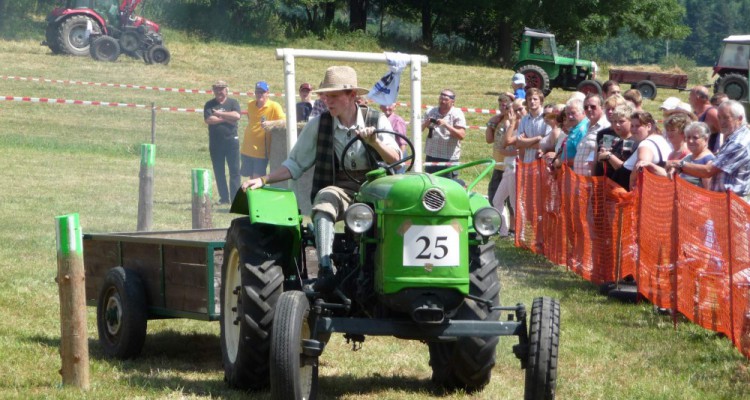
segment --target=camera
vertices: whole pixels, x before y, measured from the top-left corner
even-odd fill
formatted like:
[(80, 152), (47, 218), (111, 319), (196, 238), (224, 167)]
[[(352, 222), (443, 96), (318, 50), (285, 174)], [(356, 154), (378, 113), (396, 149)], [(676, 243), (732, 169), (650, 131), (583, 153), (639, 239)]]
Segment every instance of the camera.
[(430, 118), (429, 120), (432, 125), (437, 124), (437, 119), (435, 118)]

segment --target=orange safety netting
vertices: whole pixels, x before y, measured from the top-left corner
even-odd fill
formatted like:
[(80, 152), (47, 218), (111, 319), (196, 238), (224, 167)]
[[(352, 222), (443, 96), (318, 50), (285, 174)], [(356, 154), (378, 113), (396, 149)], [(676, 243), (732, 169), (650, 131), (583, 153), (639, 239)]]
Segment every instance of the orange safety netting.
[(744, 355), (750, 357), (750, 205), (734, 194), (713, 192), (695, 186), (681, 179), (670, 180), (647, 173), (639, 175), (637, 190), (628, 192), (604, 177), (580, 177), (567, 167), (552, 173), (539, 160), (533, 163), (517, 163), (516, 246), (527, 248), (597, 284), (616, 281), (629, 276), (636, 278), (639, 295), (659, 307), (677, 310), (699, 326), (726, 334)]

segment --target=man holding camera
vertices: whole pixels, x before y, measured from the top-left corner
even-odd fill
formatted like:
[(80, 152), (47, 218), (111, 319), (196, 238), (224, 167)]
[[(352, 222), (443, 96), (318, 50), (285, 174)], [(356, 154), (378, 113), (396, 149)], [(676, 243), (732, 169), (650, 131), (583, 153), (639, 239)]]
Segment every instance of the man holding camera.
[[(461, 148), (461, 142), (466, 134), (466, 120), (463, 112), (454, 106), (455, 100), (455, 92), (449, 89), (443, 89), (440, 93), (437, 106), (428, 111), (422, 125), (422, 129), (429, 129), (425, 145), (426, 164), (424, 172), (433, 173), (447, 168), (451, 165), (430, 165), (431, 162), (448, 163), (456, 163), (460, 160)], [(455, 171), (444, 176), (455, 179), (458, 175)]]

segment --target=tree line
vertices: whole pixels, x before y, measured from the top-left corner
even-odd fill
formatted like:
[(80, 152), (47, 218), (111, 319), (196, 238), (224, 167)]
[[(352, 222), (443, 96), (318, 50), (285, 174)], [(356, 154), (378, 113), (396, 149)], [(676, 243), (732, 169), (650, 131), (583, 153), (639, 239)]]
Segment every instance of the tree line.
[[(576, 41), (580, 40), (583, 46), (582, 57), (616, 64), (655, 63), (667, 55), (680, 55), (694, 60), (698, 65), (713, 65), (721, 47), (721, 39), (730, 34), (744, 33), (750, 19), (750, 0), (728, 0), (720, 2), (708, 2), (700, 0), (629, 0), (619, 1), (581, 0), (445, 0), (441, 1), (417, 0), (144, 0), (142, 14), (172, 29), (180, 29), (204, 39), (254, 43), (279, 44), (291, 39), (310, 36), (324, 39), (328, 36), (360, 32), (376, 38), (383, 47), (470, 62), (483, 62), (507, 67), (514, 62), (521, 33), (524, 27), (545, 29), (556, 34), (558, 44), (571, 53)], [(0, 32), (6, 29), (10, 21), (47, 13), (59, 0), (0, 0)]]

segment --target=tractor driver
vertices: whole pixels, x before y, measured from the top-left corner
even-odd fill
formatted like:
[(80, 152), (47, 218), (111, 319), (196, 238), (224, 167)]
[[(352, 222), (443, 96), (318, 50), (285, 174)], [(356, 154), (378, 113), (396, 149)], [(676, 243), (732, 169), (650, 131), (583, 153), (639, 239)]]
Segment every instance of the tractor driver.
[[(356, 71), (348, 66), (334, 66), (327, 69), (319, 89), (315, 90), (328, 107), (328, 111), (310, 120), (301, 131), (299, 138), (288, 157), (281, 166), (267, 175), (245, 181), (242, 185), (243, 190), (260, 188), (267, 184), (298, 178), (308, 169), (315, 166), (311, 195), (313, 200), (312, 215), (319, 266), (318, 278), (312, 289), (319, 292), (330, 292), (335, 286), (334, 271), (331, 259), (334, 236), (334, 223), (342, 218), (360, 185), (347, 178), (340, 164), (342, 150), (356, 134), (387, 163), (394, 163), (402, 157), (393, 134), (373, 134), (374, 130), (392, 130), (391, 124), (382, 112), (357, 105), (357, 97), (368, 93), (367, 89), (358, 87)], [(364, 174), (371, 169), (366, 150), (360, 141), (351, 146), (346, 157), (347, 169), (356, 178), (363, 181)]]

